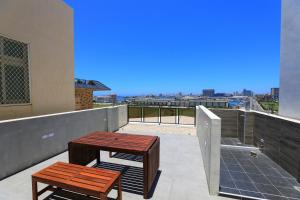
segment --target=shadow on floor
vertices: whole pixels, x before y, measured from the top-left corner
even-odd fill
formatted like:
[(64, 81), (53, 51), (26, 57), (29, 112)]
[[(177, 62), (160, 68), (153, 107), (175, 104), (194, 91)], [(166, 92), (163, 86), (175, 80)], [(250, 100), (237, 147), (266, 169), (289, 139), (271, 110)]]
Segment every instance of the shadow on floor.
[(130, 154), (122, 153), (114, 153), (112, 157), (115, 158), (127, 160), (132, 161), (139, 162), (143, 162), (143, 156), (139, 156)]
[[(143, 168), (139, 167), (129, 166), (125, 165), (106, 162), (101, 162), (100, 164), (92, 166), (96, 168), (108, 169), (112, 170), (119, 171), (122, 173), (122, 191), (139, 195), (143, 195)], [(53, 193), (44, 199), (45, 200), (97, 200), (97, 198), (89, 197), (85, 195), (83, 195), (71, 192), (64, 190), (58, 190)], [(161, 173), (160, 169), (157, 174), (148, 197), (151, 198), (153, 195), (155, 190), (159, 179), (161, 174)], [(108, 200), (113, 200), (113, 198), (108, 198)], [(115, 186), (114, 189), (117, 189), (117, 186)]]
[[(64, 190), (57, 190), (44, 199), (45, 200), (99, 200), (99, 198), (89, 197), (88, 196), (76, 193)], [(114, 200), (116, 199), (110, 198), (107, 199), (110, 200)]]
[[(112, 170), (119, 171), (122, 173), (122, 191), (139, 195), (143, 195), (143, 168), (113, 163), (105, 162), (102, 162), (99, 164), (92, 167), (108, 169)], [(153, 183), (149, 196), (150, 199), (152, 197), (158, 182), (161, 172), (159, 169), (158, 172)]]

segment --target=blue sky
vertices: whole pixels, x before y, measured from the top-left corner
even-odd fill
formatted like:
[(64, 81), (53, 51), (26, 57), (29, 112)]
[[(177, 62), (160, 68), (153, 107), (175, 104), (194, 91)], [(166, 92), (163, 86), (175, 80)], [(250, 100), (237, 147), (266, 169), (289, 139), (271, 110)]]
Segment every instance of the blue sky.
[(201, 93), (203, 88), (215, 88), (217, 92), (232, 92), (245, 88), (253, 90), (257, 93), (268, 92), (271, 87), (279, 86), (280, 42), (280, 0), (127, 0), (87, 0), (83, 1), (73, 0), (64, 1), (74, 9), (75, 31), (75, 76), (79, 78), (92, 79), (101, 81), (113, 89), (114, 93), (121, 95), (129, 95), (153, 93), (175, 93), (180, 91), (186, 93)]

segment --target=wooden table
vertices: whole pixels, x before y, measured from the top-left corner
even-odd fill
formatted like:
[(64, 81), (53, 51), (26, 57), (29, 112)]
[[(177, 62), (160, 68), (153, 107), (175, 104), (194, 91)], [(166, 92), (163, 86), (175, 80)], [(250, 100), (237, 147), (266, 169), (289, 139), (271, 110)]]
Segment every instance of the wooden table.
[[(110, 170), (93, 168), (61, 162), (58, 162), (32, 175), (32, 192), (33, 200), (37, 200), (38, 196), (49, 190), (54, 191), (58, 189), (64, 189), (83, 194), (100, 198), (102, 200), (108, 200), (107, 195), (112, 189), (114, 185), (118, 184), (118, 200), (122, 200), (121, 183), (121, 176), (120, 172)], [(37, 184), (38, 182), (50, 185), (38, 192)]]
[(157, 174), (159, 166), (160, 154), (160, 138), (156, 136), (139, 135), (127, 134), (123, 133), (103, 132), (95, 132), (72, 141), (68, 143), (69, 157), (69, 162), (75, 164), (86, 165), (96, 159), (99, 164), (100, 162), (100, 150), (115, 152), (126, 153), (143, 156), (143, 169), (144, 187), (143, 187), (145, 199), (149, 198), (149, 192), (151, 188)]

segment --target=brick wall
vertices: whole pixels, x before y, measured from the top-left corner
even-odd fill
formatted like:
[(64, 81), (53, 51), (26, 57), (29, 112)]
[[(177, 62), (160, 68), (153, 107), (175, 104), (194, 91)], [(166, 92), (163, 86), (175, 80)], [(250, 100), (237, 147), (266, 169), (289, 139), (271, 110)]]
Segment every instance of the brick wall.
[(90, 109), (93, 108), (93, 90), (91, 89), (80, 88), (76, 88), (75, 90), (75, 94), (76, 110)]

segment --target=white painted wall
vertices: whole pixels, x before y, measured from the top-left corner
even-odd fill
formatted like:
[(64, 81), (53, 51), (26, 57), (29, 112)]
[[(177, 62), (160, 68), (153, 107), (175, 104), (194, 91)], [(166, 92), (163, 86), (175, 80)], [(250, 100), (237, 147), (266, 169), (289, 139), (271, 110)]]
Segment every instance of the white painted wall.
[(300, 0), (282, 0), (282, 10), (281, 37), (281, 64), (280, 87), (280, 97), (279, 114), (283, 116), (293, 118), (300, 119)]
[(203, 106), (196, 106), (196, 122), (197, 134), (199, 141), (204, 166), (208, 185), (210, 194), (214, 195), (218, 195), (219, 190), (220, 168), (220, 159), (221, 137), (221, 119), (205, 107)]

